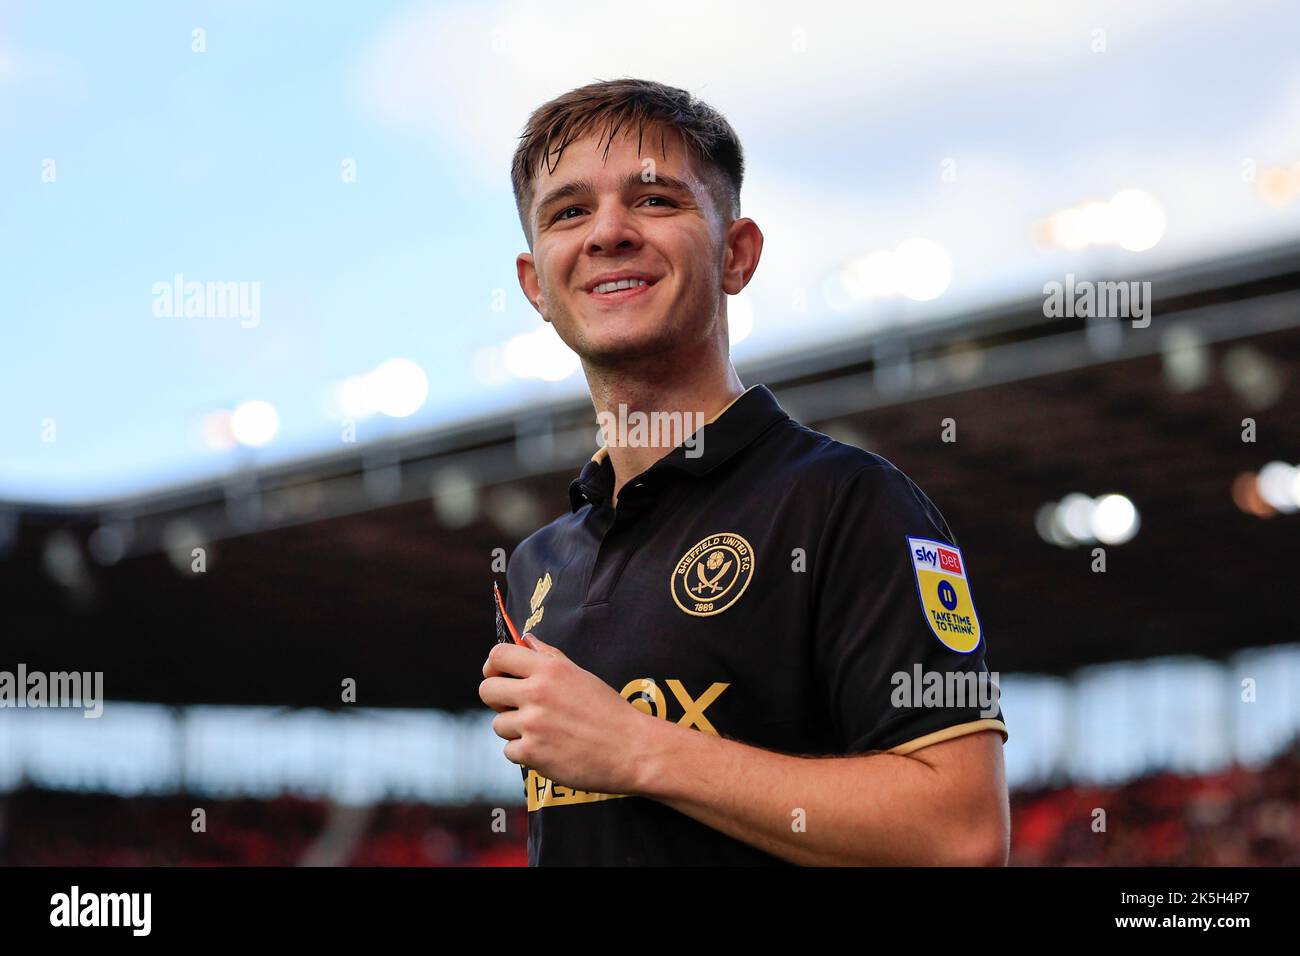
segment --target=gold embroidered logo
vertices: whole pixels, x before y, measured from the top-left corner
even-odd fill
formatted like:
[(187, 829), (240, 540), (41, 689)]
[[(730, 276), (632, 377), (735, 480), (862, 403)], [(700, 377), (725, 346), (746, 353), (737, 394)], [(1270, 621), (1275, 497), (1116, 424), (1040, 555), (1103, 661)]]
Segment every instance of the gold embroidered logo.
[(734, 604), (745, 591), (753, 575), (754, 557), (752, 548), (745, 538), (731, 531), (707, 536), (689, 550), (675, 565), (669, 584), (674, 601), (681, 610), (694, 616), (709, 616), (720, 613)]
[(530, 631), (542, 620), (544, 611), (543, 603), (552, 585), (552, 579), (548, 571), (543, 578), (538, 580), (529, 602), (530, 614), (524, 625), (524, 632)]

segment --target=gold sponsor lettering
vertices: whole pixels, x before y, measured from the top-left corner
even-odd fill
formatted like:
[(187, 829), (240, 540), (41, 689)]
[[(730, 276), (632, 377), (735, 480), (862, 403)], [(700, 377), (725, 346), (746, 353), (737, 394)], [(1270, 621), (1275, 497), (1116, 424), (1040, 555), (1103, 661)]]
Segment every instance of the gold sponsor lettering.
[(670, 679), (666, 682), (683, 709), (683, 716), (677, 723), (690, 727), (697, 727), (704, 732), (717, 736), (717, 729), (704, 717), (703, 712), (730, 684), (714, 682), (697, 700), (693, 700), (679, 681)]
[(529, 813), (546, 807), (598, 802), (627, 796), (620, 794), (609, 794), (579, 790), (559, 785), (529, 769), (526, 784), (527, 808)]
[(639, 710), (657, 718), (666, 719), (666, 700), (662, 692), (654, 681), (650, 679), (635, 679), (628, 682), (620, 692), (620, 696), (629, 699), (630, 703)]

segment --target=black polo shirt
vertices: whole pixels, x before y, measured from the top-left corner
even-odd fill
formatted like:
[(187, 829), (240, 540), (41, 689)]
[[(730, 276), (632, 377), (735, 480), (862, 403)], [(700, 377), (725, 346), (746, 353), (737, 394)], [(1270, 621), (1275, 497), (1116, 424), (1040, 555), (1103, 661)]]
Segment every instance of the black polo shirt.
[[(506, 608), (516, 625), (559, 649), (650, 715), (789, 755), (906, 753), (942, 740), (991, 728), (1007, 737), (1001, 711), (983, 699), (921, 692), (938, 674), (985, 675), (982, 639), (962, 554), (942, 515), (913, 482), (885, 459), (812, 430), (787, 416), (766, 386), (755, 384), (703, 427), (698, 458), (679, 445), (622, 488), (616, 509), (610, 506), (614, 475), (605, 447), (599, 450), (569, 487), (571, 511), (524, 539), (508, 562)], [(780, 864), (780, 860), (649, 798), (575, 791), (523, 767), (528, 810), (530, 865)]]

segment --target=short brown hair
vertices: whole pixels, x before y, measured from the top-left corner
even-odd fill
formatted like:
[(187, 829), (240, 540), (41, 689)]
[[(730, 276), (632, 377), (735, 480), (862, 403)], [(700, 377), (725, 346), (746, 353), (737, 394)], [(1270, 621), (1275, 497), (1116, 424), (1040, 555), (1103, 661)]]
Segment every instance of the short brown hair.
[(744, 170), (743, 150), (734, 129), (720, 113), (685, 90), (647, 80), (623, 78), (596, 82), (574, 89), (540, 106), (530, 116), (513, 157), (511, 172), (517, 210), (530, 248), (534, 242), (528, 216), (533, 196), (533, 183), (544, 161), (553, 172), (567, 146), (599, 123), (604, 123), (606, 156), (612, 139), (625, 127), (637, 129), (639, 143), (649, 125), (678, 130), (699, 166), (700, 173), (712, 190), (716, 207), (726, 221), (740, 216), (740, 194)]

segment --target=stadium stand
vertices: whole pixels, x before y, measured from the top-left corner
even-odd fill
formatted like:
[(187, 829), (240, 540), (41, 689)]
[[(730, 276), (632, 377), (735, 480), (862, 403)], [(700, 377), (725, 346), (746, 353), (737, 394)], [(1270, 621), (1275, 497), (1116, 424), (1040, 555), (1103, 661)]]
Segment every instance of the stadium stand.
[[(527, 864), (525, 810), (507, 807), (495, 831), (492, 825), (496, 808), (484, 805), (450, 806), (387, 802), (368, 809), (364, 830), (348, 839), (348, 852), (336, 860), (312, 859), (336, 809), (328, 802), (284, 796), (271, 800), (225, 800), (178, 796), (120, 797), (25, 788), (7, 796), (0, 806), (0, 865), (187, 865), (317, 865), (334, 861), (353, 866), (522, 866)], [(1157, 772), (1114, 787), (1075, 786), (1014, 792), (1011, 865), (1204, 865), (1209, 866), (1300, 865), (1300, 744), (1300, 739), (1260, 769), (1237, 767), (1196, 777)], [(207, 811), (206, 833), (190, 832), (193, 808)], [(1105, 810), (1105, 832), (1094, 829), (1098, 809)]]
[[(1234, 767), (1214, 774), (1187, 777), (1163, 772), (1144, 776), (1117, 787), (1069, 787), (1013, 793), (1012, 865), (1211, 866), (1299, 865), (1300, 857), (1300, 739), (1261, 770)], [(1097, 809), (1105, 810), (1105, 833), (1093, 830)]]

